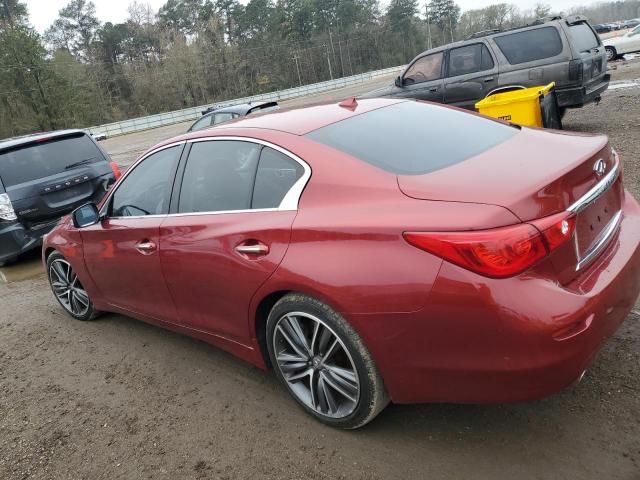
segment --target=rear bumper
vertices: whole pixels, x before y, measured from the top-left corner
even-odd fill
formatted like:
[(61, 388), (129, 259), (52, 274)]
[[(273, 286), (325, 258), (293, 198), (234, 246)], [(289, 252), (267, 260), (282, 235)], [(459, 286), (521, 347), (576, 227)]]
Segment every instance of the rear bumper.
[(25, 228), (21, 222), (0, 223), (0, 262), (3, 262), (15, 259), (20, 254), (41, 246), (43, 236), (52, 230), (60, 220), (56, 219), (41, 225), (36, 228), (30, 229)]
[(566, 108), (575, 108), (584, 106), (586, 104), (596, 101), (601, 95), (608, 88), (610, 80), (610, 74), (605, 74), (602, 81), (594, 85), (583, 86), (574, 88), (560, 88), (556, 89), (556, 93), (559, 107)]
[[(379, 367), (392, 400), (398, 403), (432, 402), (489, 403), (524, 401), (545, 397), (567, 387), (579, 378), (607, 339), (611, 337), (629, 314), (640, 291), (640, 206), (627, 192), (619, 229), (607, 247), (587, 270), (572, 284), (563, 286), (550, 279), (530, 273), (504, 280), (487, 279), (445, 262), (429, 297), (429, 306), (419, 312), (404, 314), (355, 316), (354, 325), (363, 335)], [(367, 332), (376, 332), (376, 338), (368, 337)]]

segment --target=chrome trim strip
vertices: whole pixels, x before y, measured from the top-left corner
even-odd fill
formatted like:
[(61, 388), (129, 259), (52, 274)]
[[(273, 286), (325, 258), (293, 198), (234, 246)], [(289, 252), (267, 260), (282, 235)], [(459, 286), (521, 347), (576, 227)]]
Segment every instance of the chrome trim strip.
[(617, 229), (622, 219), (622, 211), (618, 211), (603, 230), (594, 241), (592, 245), (586, 253), (584, 257), (580, 260), (576, 266), (576, 271), (578, 271), (596, 257), (608, 244), (611, 237)]
[[(306, 162), (296, 155), (281, 147), (270, 142), (249, 137), (233, 136), (218, 136), (214, 137), (206, 137), (187, 140), (169, 144), (153, 150), (133, 163), (127, 170), (118, 184), (119, 187), (131, 171), (142, 161), (151, 155), (165, 149), (187, 143), (195, 143), (211, 141), (243, 141), (267, 146), (282, 153), (302, 166), (304, 170), (303, 175), (291, 188), (277, 208), (250, 209), (219, 211), (196, 212), (141, 216), (109, 217), (111, 219), (133, 219), (161, 217), (174, 217), (193, 216), (250, 213), (285, 211), (296, 211), (298, 207), (298, 203), (302, 193), (311, 175), (311, 168)], [(103, 205), (103, 209), (106, 208), (112, 196), (118, 188), (110, 192), (108, 197)], [(100, 215), (104, 214), (101, 208)]]
[(620, 169), (620, 165), (616, 156), (614, 165), (611, 171), (597, 184), (567, 209), (567, 211), (578, 214), (594, 202), (611, 187), (619, 177)]

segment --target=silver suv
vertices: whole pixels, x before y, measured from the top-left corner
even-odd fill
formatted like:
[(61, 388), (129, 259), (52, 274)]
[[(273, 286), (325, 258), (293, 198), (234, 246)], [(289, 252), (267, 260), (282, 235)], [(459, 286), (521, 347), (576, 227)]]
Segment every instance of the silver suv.
[(607, 59), (604, 45), (584, 16), (577, 16), (557, 17), (541, 20), (529, 26), (503, 31), (481, 32), (464, 41), (447, 45), (424, 52), (413, 59), (400, 76), (396, 78), (394, 85), (368, 93), (365, 97), (386, 96), (414, 98), (443, 103), (473, 110), (476, 102), (490, 94), (556, 82), (558, 105), (562, 112), (567, 108), (576, 108), (600, 99), (600, 95), (608, 88), (610, 75), (606, 73)]

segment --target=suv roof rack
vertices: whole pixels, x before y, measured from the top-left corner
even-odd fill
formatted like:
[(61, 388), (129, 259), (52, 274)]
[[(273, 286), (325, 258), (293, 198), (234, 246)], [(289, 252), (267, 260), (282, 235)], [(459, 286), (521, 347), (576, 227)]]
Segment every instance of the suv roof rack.
[(566, 17), (560, 15), (548, 16), (537, 19), (531, 23), (504, 29), (492, 29), (473, 33), (465, 39), (469, 40), (486, 36), (498, 33), (506, 32), (543, 24), (548, 22), (566, 19), (569, 24), (572, 24), (588, 20), (585, 17), (580, 15), (574, 15)]
[(483, 37), (489, 35), (496, 33), (498, 33), (502, 31), (501, 29), (489, 29), (491, 30), (487, 30), (476, 32), (467, 37), (467, 39), (471, 39)]

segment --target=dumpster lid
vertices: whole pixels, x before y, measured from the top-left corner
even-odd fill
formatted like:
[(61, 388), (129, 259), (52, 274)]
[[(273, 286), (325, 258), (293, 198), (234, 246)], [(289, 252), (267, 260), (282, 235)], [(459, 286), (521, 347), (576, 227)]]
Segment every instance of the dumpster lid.
[(493, 94), (480, 101), (475, 104), (476, 109), (478, 109), (492, 106), (505, 105), (512, 103), (536, 100), (550, 93), (555, 86), (555, 82), (552, 82), (545, 86), (539, 86), (507, 92)]

